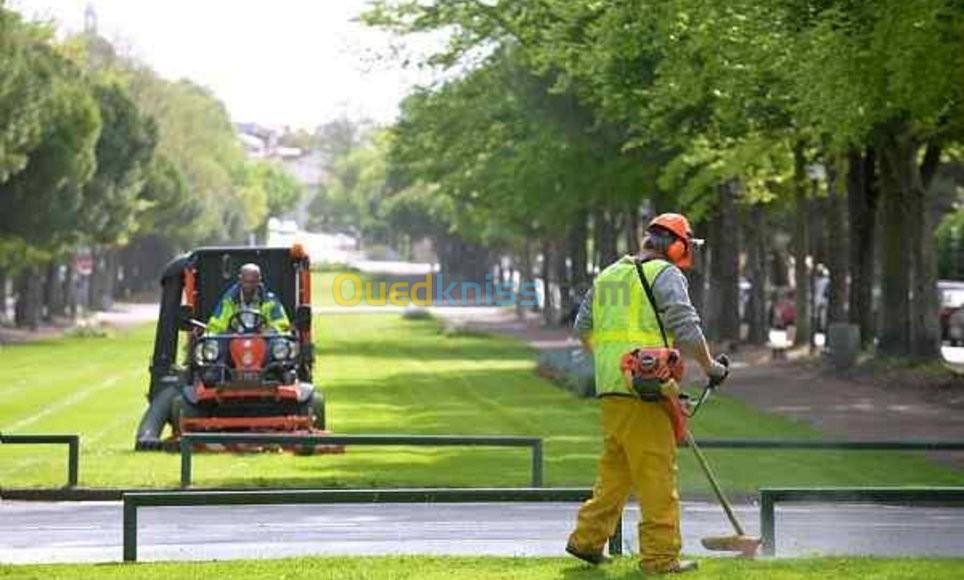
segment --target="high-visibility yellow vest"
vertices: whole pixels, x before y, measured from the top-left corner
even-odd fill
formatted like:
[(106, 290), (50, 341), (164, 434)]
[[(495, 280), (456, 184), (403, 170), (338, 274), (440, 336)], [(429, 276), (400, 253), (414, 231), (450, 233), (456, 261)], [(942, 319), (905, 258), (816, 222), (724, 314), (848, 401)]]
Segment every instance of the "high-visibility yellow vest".
[[(594, 281), (591, 343), (593, 348), (595, 372), (595, 387), (597, 396), (608, 394), (634, 394), (625, 383), (620, 371), (620, 362), (623, 355), (637, 348), (658, 348), (664, 346), (656, 316), (639, 278), (635, 265), (635, 256), (625, 256), (601, 272)], [(651, 287), (657, 276), (670, 264), (666, 260), (652, 259), (642, 264), (643, 273)], [(671, 331), (667, 329), (667, 341), (672, 345), (674, 341)]]

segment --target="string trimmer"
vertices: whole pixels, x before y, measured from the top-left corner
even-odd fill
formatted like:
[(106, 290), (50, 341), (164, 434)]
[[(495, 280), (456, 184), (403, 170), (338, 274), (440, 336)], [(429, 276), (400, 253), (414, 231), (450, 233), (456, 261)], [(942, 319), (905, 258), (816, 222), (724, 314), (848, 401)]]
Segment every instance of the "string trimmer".
[[(701, 544), (708, 550), (715, 551), (738, 552), (741, 556), (751, 558), (755, 556), (761, 544), (761, 538), (746, 535), (745, 531), (718, 482), (706, 458), (697, 444), (688, 428), (685, 431), (685, 441), (693, 451), (700, 466), (707, 478), (716, 497), (734, 530), (736, 535), (706, 537), (701, 539)], [(689, 417), (693, 417), (702, 404), (708, 399), (710, 394), (722, 381), (715, 382), (711, 380), (707, 385), (695, 404), (685, 414)], [(718, 361), (729, 367), (729, 362), (725, 355), (720, 355)]]

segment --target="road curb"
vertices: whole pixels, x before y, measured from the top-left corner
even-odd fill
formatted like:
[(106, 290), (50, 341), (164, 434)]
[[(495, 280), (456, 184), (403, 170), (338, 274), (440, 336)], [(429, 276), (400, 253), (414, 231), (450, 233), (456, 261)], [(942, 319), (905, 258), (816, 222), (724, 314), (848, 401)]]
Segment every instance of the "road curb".
[[(78, 502), (121, 501), (123, 494), (131, 493), (184, 491), (180, 488), (170, 487), (168, 488), (10, 488), (0, 489), (0, 500), (38, 502)], [(744, 493), (732, 493), (729, 498), (735, 503), (742, 505), (755, 505), (760, 500), (756, 494)], [(707, 492), (697, 494), (686, 494), (681, 497), (682, 501), (715, 503), (715, 497)], [(276, 490), (280, 488), (192, 488), (191, 491), (243, 491)], [(347, 488), (282, 488), (288, 491), (318, 491), (323, 489), (342, 490)], [(381, 488), (388, 490), (393, 488)]]
[(0, 500), (51, 502), (120, 501), (124, 493), (144, 491), (173, 491), (172, 488), (138, 489), (92, 488), (9, 488), (0, 490)]

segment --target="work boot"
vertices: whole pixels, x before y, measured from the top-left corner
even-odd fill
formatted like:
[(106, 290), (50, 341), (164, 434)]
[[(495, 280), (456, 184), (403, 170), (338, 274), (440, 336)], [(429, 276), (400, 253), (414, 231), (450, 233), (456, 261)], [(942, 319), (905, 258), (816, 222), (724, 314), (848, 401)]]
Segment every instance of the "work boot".
[(583, 552), (578, 550), (571, 544), (567, 544), (565, 551), (571, 555), (583, 561), (595, 566), (611, 562), (611, 558), (601, 552)]
[(698, 562), (689, 560), (677, 560), (669, 565), (660, 567), (650, 566), (643, 564), (639, 565), (644, 573), (654, 575), (673, 574), (694, 571), (698, 569)]

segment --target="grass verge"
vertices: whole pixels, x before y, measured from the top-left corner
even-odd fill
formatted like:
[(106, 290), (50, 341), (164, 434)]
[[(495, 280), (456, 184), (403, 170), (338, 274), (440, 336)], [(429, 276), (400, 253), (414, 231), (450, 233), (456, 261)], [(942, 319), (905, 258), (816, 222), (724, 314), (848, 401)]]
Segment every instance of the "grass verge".
[[(492, 434), (543, 436), (547, 486), (590, 486), (600, 447), (596, 401), (579, 399), (534, 374), (534, 352), (516, 341), (501, 337), (441, 335), (437, 320), (406, 321), (396, 314), (341, 314), (319, 317), (316, 324), (317, 362), (315, 377), (327, 396), (330, 427), (338, 433)], [(142, 411), (154, 328), (141, 328), (109, 338), (74, 338), (0, 348), (4, 380), (0, 385), (0, 430), (11, 433), (77, 433), (81, 435), (80, 482), (85, 487), (174, 487), (178, 483), (179, 457), (173, 454), (132, 452), (134, 432)], [(529, 484), (528, 450), (473, 448), (350, 448), (344, 456), (298, 457), (282, 453), (254, 455), (202, 455), (195, 459), (194, 476), (196, 486), (309, 486), (344, 487), (453, 486), (520, 486)], [(764, 485), (962, 485), (964, 474), (916, 455), (886, 452), (708, 451), (727, 490), (749, 493)], [(698, 437), (778, 438), (820, 437), (813, 428), (754, 410), (721, 396), (708, 404), (692, 427)], [(61, 486), (65, 478), (65, 453), (62, 447), (0, 446), (0, 486)], [(688, 450), (680, 450), (680, 480), (683, 493), (709, 492)]]
[[(223, 577), (238, 580), (261, 578), (376, 579), (462, 579), (466, 580), (508, 578), (524, 580), (602, 578), (615, 579), (640, 577), (634, 558), (623, 558), (601, 568), (591, 568), (573, 560), (560, 558), (414, 557), (331, 557), (252, 561), (221, 562), (78, 565), (0, 566), (0, 579), (70, 580), (84, 578), (139, 580), (170, 578), (186, 579)], [(702, 560), (700, 569), (685, 578), (745, 579), (749, 580), (838, 579), (955, 578), (964, 575), (964, 559), (918, 559), (820, 558), (792, 560), (747, 561), (718, 558)]]

